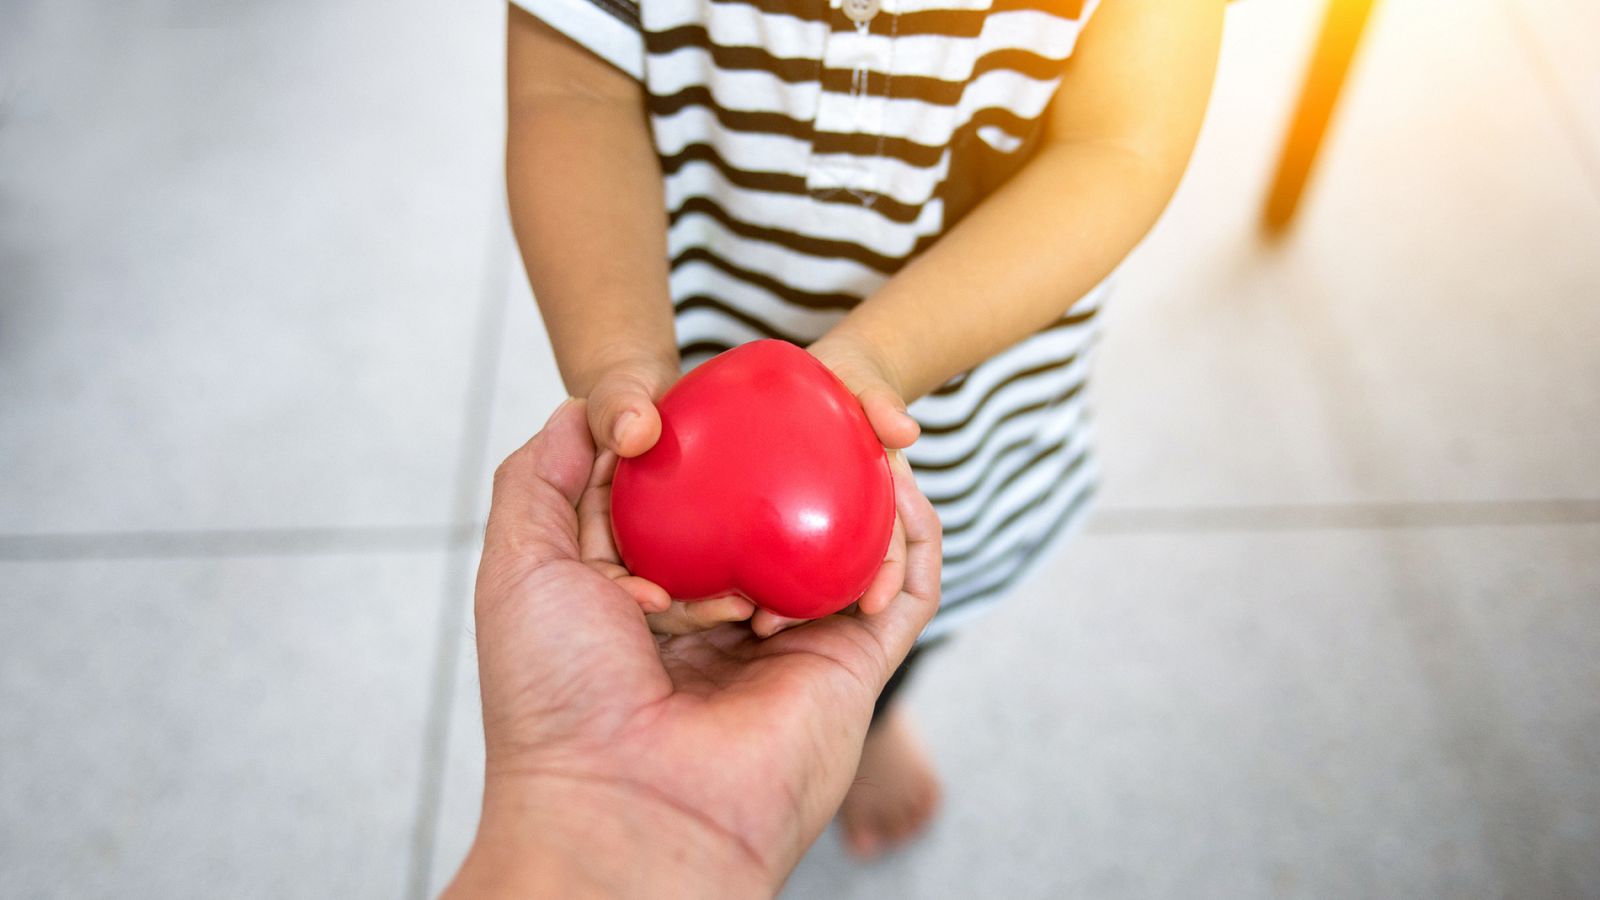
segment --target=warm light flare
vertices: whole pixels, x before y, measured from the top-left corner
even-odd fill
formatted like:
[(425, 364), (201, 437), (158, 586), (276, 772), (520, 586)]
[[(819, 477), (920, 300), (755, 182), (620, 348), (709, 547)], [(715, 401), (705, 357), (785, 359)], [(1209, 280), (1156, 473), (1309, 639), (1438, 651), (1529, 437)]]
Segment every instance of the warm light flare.
[(1292, 120), (1264, 213), (1264, 225), (1271, 233), (1284, 230), (1293, 217), (1319, 150), (1374, 0), (1330, 0), (1327, 11), (1298, 105)]

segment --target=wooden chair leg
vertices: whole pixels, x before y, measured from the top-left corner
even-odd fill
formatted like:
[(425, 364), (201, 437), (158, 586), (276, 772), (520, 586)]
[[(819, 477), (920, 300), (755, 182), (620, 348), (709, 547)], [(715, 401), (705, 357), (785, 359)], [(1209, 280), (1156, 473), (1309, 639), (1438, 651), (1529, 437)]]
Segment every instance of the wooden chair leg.
[(1287, 135), (1275, 178), (1264, 209), (1263, 228), (1274, 234), (1285, 231), (1293, 219), (1373, 4), (1375, 0), (1330, 0), (1296, 111)]

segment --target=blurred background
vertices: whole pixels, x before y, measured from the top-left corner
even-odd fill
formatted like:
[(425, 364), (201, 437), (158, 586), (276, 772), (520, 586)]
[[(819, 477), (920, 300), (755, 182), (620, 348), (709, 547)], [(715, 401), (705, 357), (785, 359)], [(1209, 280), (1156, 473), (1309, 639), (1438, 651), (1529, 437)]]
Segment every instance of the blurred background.
[[(1324, 0), (1245, 0), (1232, 6), (1212, 112), (1188, 179), (1163, 222), (1124, 268), (1094, 386), (1108, 481), (1088, 532), (926, 666), (908, 693), (948, 782), (946, 808), (925, 841), (869, 867), (851, 863), (826, 834), (790, 881), (786, 897), (1600, 897), (1600, 53), (1600, 7), (1591, 0), (1390, 0), (1375, 7), (1298, 215), (1278, 240), (1263, 237), (1261, 211), (1326, 9)], [(445, 883), (476, 826), (482, 748), (467, 603), (492, 465), (534, 431), (563, 393), (506, 229), (500, 169), (503, 9), (497, 2), (0, 2), (0, 897), (422, 897)]]

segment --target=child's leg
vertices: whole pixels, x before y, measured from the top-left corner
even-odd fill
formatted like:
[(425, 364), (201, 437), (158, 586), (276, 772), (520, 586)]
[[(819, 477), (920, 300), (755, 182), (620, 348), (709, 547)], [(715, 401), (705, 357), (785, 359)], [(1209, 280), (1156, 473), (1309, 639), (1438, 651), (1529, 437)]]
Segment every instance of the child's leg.
[(855, 780), (840, 809), (839, 819), (847, 849), (857, 856), (869, 860), (917, 835), (931, 819), (939, 804), (940, 786), (934, 767), (902, 704), (895, 701), (913, 668), (934, 643), (915, 647), (887, 683), (877, 703)]
[(914, 646), (899, 667), (892, 673), (875, 704), (872, 719), (872, 727), (876, 728), (880, 720), (892, 704), (893, 700), (906, 682), (910, 673), (925, 653), (943, 643), (944, 637), (926, 643)]

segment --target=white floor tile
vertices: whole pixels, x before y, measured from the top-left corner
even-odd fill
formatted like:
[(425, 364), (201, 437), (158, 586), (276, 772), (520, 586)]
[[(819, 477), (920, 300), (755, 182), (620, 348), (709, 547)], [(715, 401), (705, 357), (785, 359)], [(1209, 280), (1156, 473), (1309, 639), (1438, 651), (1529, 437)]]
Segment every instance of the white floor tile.
[[(448, 519), (467, 406), (480, 303), (505, 297), (479, 511), (494, 463), (536, 431), (564, 393), (519, 265), (505, 258), (499, 177), (500, 7), (350, 4), (89, 6), (32, 1), (0, 10), (0, 533), (441, 523)], [(791, 897), (1587, 896), (1600, 886), (1600, 529), (1578, 527), (1087, 538), (929, 664), (910, 690), (949, 782), (947, 811), (926, 841), (876, 866), (856, 868), (826, 835), (790, 883)], [(1583, 141), (1599, 147), (1588, 8), (1576, 0), (1381, 3), (1295, 234), (1272, 249), (1259, 244), (1254, 221), (1321, 8), (1314, 0), (1237, 3), (1212, 119), (1183, 194), (1122, 277), (1097, 387), (1111, 507), (1600, 497), (1600, 474), (1579, 449), (1600, 444), (1600, 218)], [(0, 564), (0, 896), (397, 896), (405, 887), (445, 554)], [(471, 841), (483, 776), (472, 628), (464, 621), (432, 862), (432, 886), (446, 882)], [(1540, 61), (1580, 121), (1575, 142)]]
[[(1307, 53), (1317, 3), (1240, 4), (1230, 12), (1228, 42), (1210, 121), (1185, 186), (1159, 229), (1128, 264), (1112, 307), (1095, 397), (1103, 427), (1108, 507), (1430, 500), (1486, 500), (1600, 496), (1600, 472), (1573, 448), (1600, 444), (1600, 373), (1600, 253), (1600, 208), (1538, 80), (1508, 34), (1498, 2), (1379, 4), (1294, 232), (1276, 247), (1262, 244), (1255, 223)], [(1283, 34), (1293, 35), (1294, 56), (1285, 55)]]
[(436, 894), (447, 885), (466, 856), (474, 837), (479, 819), (484, 783), (484, 747), (482, 711), (471, 603), (465, 605), (460, 634), (460, 645), (439, 812), (434, 832), (430, 890)]
[[(1586, 0), (1504, 0), (1508, 20), (1507, 27), (1517, 33), (1518, 39), (1526, 41), (1527, 50), (1536, 57), (1535, 65), (1544, 67), (1553, 84), (1550, 101), (1573, 126), (1573, 137), (1584, 144), (1593, 164), (1591, 175), (1600, 179), (1600, 57), (1594, 53), (1594, 34), (1600, 34), (1600, 6)], [(1600, 193), (1600, 180), (1591, 185)]]
[(1588, 896), (1600, 885), (1600, 767), (1600, 527), (1222, 536), (1091, 538), (1035, 576), (1014, 603), (986, 619), (928, 662), (909, 694), (947, 778), (947, 808), (927, 840), (868, 868), (848, 862), (828, 835), (796, 872), (787, 897), (1100, 897)]
[[(514, 252), (504, 266), (505, 298), (492, 406), (487, 425), (485, 464), (478, 479), (475, 507), (478, 519), (487, 519), (491, 500), (493, 472), (498, 463), (534, 436), (557, 406), (567, 397), (540, 315), (519, 260)], [(481, 706), (469, 581), (460, 629), (458, 660), (438, 818), (435, 826), (429, 888), (435, 892), (443, 890), (465, 857), (476, 831), (482, 798), (484, 750)], [(475, 568), (482, 544), (469, 551)]]
[(0, 307), (0, 463), (7, 480), (0, 532), (436, 523), (448, 519), (473, 337), (500, 200), (501, 6), (370, 3), (213, 8), (200, 4), (33, 4), (24, 19), (27, 32), (0, 73), (9, 101), (0, 140)]
[(0, 612), (7, 624), (0, 636), (0, 861), (0, 895), (11, 897), (396, 897), (406, 880), (440, 596), (443, 554), (8, 564), (0, 566)]
[(480, 519), (487, 516), (493, 467), (537, 433), (554, 410), (567, 396), (542, 320), (518, 256), (514, 253), (506, 265), (506, 299), (492, 413), (490, 417), (487, 450), (488, 465), (479, 481), (477, 509)]

